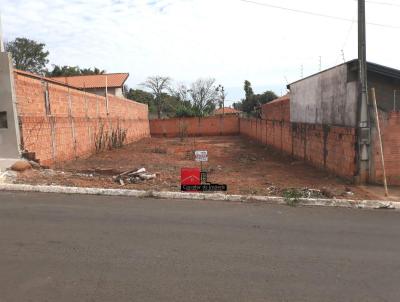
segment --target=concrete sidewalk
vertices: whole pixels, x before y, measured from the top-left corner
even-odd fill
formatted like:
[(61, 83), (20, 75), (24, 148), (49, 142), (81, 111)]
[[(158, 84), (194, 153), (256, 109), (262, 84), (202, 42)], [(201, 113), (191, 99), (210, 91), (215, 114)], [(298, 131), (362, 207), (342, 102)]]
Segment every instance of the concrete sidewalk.
[(373, 196), (377, 199), (383, 200), (400, 201), (400, 187), (398, 186), (391, 186), (388, 188), (389, 196), (385, 196), (385, 191), (383, 186), (381, 185), (370, 185), (366, 186), (360, 186), (358, 187), (365, 191), (369, 194)]

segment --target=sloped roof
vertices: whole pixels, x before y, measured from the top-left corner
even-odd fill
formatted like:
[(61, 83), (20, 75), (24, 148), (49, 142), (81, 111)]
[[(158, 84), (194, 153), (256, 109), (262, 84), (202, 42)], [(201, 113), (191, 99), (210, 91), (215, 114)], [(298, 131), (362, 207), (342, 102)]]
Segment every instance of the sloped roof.
[(214, 111), (215, 116), (216, 115), (229, 114), (237, 114), (241, 112), (233, 108), (227, 107), (224, 108), (220, 108)]
[[(395, 78), (396, 79), (400, 79), (400, 70), (389, 67), (371, 62), (367, 62), (367, 71), (370, 72), (377, 73), (387, 77)], [(287, 85), (287, 88), (290, 89), (290, 86), (294, 84), (315, 76), (343, 65), (348, 65), (352, 71), (358, 71), (359, 65), (358, 59), (354, 59), (343, 63), (329, 68), (303, 78), (296, 81)]]
[(288, 94), (285, 95), (280, 97), (272, 101), (265, 104), (263, 105), (268, 105), (278, 103), (283, 101), (290, 100), (290, 95)]
[(130, 73), (109, 73), (111, 74), (90, 75), (86, 75), (63, 77), (51, 77), (51, 79), (73, 86), (83, 89), (84, 88), (105, 88), (106, 86), (110, 88), (118, 87), (122, 87), (127, 79)]

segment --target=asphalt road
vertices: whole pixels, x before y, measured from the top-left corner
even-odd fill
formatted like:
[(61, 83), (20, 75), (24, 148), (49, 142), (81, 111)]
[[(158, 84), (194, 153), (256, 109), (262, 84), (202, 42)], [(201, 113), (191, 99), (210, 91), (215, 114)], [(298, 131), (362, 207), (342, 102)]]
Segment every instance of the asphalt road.
[(294, 208), (283, 206), (218, 202), (163, 200), (91, 196), (73, 196), (49, 194), (8, 193), (0, 192), (0, 301), (244, 301), (358, 301), (400, 301), (400, 213), (387, 210), (378, 211), (325, 208)]

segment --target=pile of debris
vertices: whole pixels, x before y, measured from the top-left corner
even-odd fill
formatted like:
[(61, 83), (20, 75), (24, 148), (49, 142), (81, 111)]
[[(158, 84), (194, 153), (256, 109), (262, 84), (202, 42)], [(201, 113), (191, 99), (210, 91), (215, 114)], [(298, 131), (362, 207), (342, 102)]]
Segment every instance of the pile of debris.
[(114, 181), (121, 184), (122, 186), (128, 183), (129, 184), (133, 184), (140, 183), (140, 182), (154, 179), (157, 177), (157, 173), (153, 174), (151, 174), (147, 173), (145, 168), (139, 168), (141, 169), (136, 169), (128, 171), (126, 171), (118, 175), (113, 177)]
[(290, 198), (290, 199), (307, 198), (313, 198), (311, 199), (320, 198), (334, 198), (335, 194), (328, 189), (327, 188), (317, 189), (313, 189), (305, 187), (306, 188), (289, 188), (285, 189), (282, 193), (283, 197)]

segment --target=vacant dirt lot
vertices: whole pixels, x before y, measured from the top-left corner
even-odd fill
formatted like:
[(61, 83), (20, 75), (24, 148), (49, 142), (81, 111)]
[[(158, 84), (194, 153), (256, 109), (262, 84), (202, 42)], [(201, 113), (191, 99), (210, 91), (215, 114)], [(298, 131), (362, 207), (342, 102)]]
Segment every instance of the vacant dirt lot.
[(100, 153), (89, 158), (66, 163), (55, 167), (55, 171), (51, 170), (31, 170), (20, 175), (18, 181), (36, 184), (61, 184), (65, 185), (113, 188), (120, 188), (121, 185), (113, 181), (113, 176), (125, 171), (143, 167), (152, 174), (158, 172), (159, 178), (134, 184), (127, 184), (122, 188), (133, 189), (149, 189), (171, 191), (180, 191), (180, 168), (185, 167), (195, 167), (200, 165), (194, 161), (193, 150), (208, 150), (209, 162), (204, 164), (203, 168), (208, 172), (208, 178), (210, 182), (228, 185), (228, 194), (280, 195), (284, 194), (284, 190), (293, 188), (302, 189), (315, 189), (320, 190), (323, 197), (337, 197), (368, 198), (372, 197), (363, 190), (343, 180), (298, 161), (280, 155), (270, 149), (239, 136), (228, 137), (216, 137), (188, 138), (182, 141), (178, 138), (147, 138), (121, 149)]

